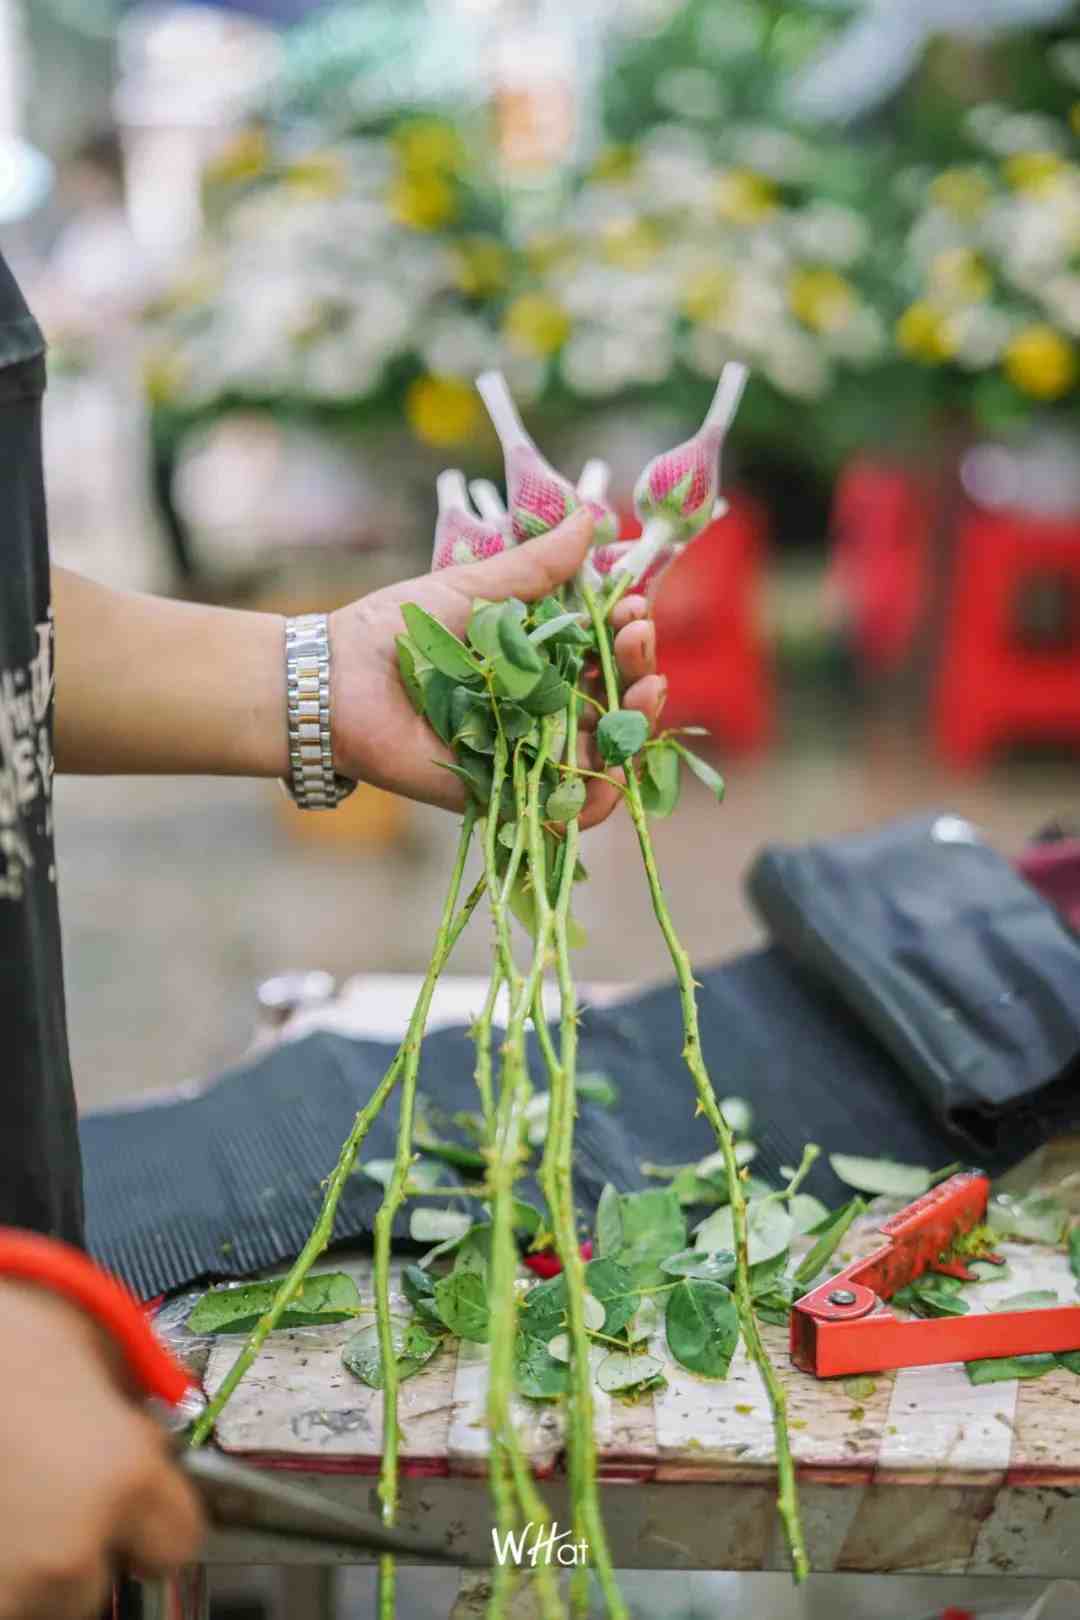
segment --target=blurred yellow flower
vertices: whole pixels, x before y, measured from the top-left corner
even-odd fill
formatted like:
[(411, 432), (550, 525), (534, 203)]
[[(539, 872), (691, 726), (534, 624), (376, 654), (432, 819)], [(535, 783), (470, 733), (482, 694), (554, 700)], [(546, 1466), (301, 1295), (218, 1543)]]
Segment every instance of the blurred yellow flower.
[(1029, 151), (1012, 154), (1004, 163), (1003, 170), (1009, 184), (1019, 190), (1044, 191), (1054, 186), (1066, 168), (1065, 160), (1057, 153), (1049, 151)]
[(928, 301), (920, 300), (909, 306), (900, 317), (896, 327), (896, 340), (902, 350), (925, 364), (937, 364), (949, 359), (954, 351), (954, 343), (945, 314)]
[(961, 218), (974, 218), (983, 210), (990, 198), (991, 190), (988, 180), (979, 169), (969, 166), (956, 166), (945, 170), (934, 178), (930, 186), (930, 194), (935, 203)]
[(284, 172), (284, 182), (293, 190), (315, 199), (341, 196), (346, 187), (347, 173), (343, 155), (328, 149), (311, 153), (289, 165)]
[(1059, 398), (1070, 390), (1077, 379), (1078, 369), (1077, 353), (1073, 344), (1049, 325), (1033, 324), (1017, 333), (1007, 346), (1004, 355), (1004, 368), (1007, 375), (1017, 388), (1038, 399), (1049, 400)]
[(774, 211), (777, 206), (777, 188), (771, 180), (748, 169), (733, 168), (718, 172), (714, 181), (712, 195), (714, 211), (722, 219), (743, 225), (755, 223)]
[(815, 331), (834, 332), (842, 329), (849, 321), (855, 306), (855, 297), (850, 283), (836, 271), (828, 267), (804, 267), (793, 272), (788, 281), (788, 301), (795, 316), (805, 325)]
[(571, 324), (569, 315), (559, 302), (545, 293), (521, 294), (508, 308), (504, 323), (504, 332), (511, 347), (519, 353), (541, 357), (549, 355), (561, 348), (569, 335)]
[(990, 295), (992, 284), (991, 276), (979, 255), (969, 248), (959, 247), (940, 251), (930, 264), (930, 280), (936, 294), (967, 303), (981, 302)]
[(530, 268), (539, 273), (552, 269), (566, 261), (573, 254), (576, 245), (574, 237), (565, 232), (547, 231), (538, 231), (531, 235), (525, 243), (525, 255)]
[(478, 397), (473, 387), (457, 377), (427, 375), (414, 381), (409, 387), (406, 397), (406, 416), (416, 436), (428, 444), (441, 448), (457, 446), (474, 438), (481, 424), (481, 414)]
[(461, 239), (453, 248), (455, 278), (461, 291), (469, 296), (484, 297), (493, 295), (503, 290), (510, 277), (511, 261), (508, 249), (496, 236), (472, 235)]
[(450, 223), (457, 215), (458, 205), (454, 188), (436, 172), (420, 175), (404, 175), (395, 180), (390, 193), (390, 209), (400, 224), (417, 231), (432, 232)]
[(609, 221), (603, 228), (601, 235), (601, 254), (606, 261), (620, 268), (633, 270), (642, 268), (655, 258), (661, 246), (657, 229), (645, 219), (630, 217)]
[(253, 128), (241, 131), (234, 135), (209, 163), (205, 171), (205, 180), (210, 184), (239, 184), (259, 178), (266, 170), (269, 157), (269, 143), (265, 130)]
[(1071, 106), (1069, 110), (1069, 120), (1070, 126), (1074, 134), (1080, 134), (1080, 101), (1076, 101)]
[(638, 168), (640, 159), (637, 149), (628, 143), (607, 145), (598, 155), (591, 170), (591, 179), (602, 182), (622, 182), (630, 179)]
[(398, 126), (393, 133), (392, 139), (404, 167), (411, 172), (443, 171), (452, 174), (459, 172), (465, 161), (465, 149), (460, 136), (452, 125), (441, 119), (411, 119)]
[(734, 278), (734, 272), (717, 266), (694, 273), (686, 282), (682, 296), (682, 307), (689, 319), (703, 325), (711, 325), (720, 320), (730, 307)]
[(152, 406), (159, 407), (172, 403), (182, 391), (189, 375), (189, 367), (179, 352), (174, 349), (158, 349), (148, 354), (143, 361), (143, 384), (148, 401)]

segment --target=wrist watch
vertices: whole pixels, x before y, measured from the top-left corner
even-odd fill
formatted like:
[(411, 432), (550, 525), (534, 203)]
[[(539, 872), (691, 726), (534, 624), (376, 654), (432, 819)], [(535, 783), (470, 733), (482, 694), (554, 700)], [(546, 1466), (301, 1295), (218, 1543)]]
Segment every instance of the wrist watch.
[(333, 762), (331, 715), (331, 652), (327, 614), (310, 614), (285, 619), (286, 695), (290, 776), (281, 783), (298, 807), (307, 810), (334, 809), (355, 790), (357, 783), (334, 772)]

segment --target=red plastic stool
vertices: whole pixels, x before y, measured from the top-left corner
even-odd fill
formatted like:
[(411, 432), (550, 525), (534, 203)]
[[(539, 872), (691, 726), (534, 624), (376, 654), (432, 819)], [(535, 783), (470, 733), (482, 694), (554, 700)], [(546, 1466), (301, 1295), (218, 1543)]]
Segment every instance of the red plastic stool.
[[(1080, 741), (1080, 523), (1032, 518), (1024, 514), (969, 512), (962, 519), (957, 541), (951, 600), (935, 700), (933, 726), (937, 750), (946, 761), (957, 766), (974, 766), (1001, 742), (1036, 738)], [(1027, 645), (1018, 625), (1020, 603), (1041, 582), (1052, 582), (1067, 605), (1064, 633), (1055, 646)]]
[(827, 580), (845, 607), (859, 659), (865, 667), (883, 676), (900, 668), (907, 658), (924, 611), (927, 587), (926, 570), (931, 508), (925, 493), (913, 476), (903, 468), (861, 456), (848, 463), (837, 482), (830, 525), (834, 536)]
[(727, 515), (710, 525), (664, 575), (655, 604), (660, 670), (669, 680), (668, 700), (660, 723), (666, 727), (694, 724), (704, 726), (725, 749), (746, 753), (765, 746), (773, 735), (775, 703), (771, 667), (758, 622), (759, 593), (764, 558), (766, 525), (763, 513), (749, 498), (735, 494)]

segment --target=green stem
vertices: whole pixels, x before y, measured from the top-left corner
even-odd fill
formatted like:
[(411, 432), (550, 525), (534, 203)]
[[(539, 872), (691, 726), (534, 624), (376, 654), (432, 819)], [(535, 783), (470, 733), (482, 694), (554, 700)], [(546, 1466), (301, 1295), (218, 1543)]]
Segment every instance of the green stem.
[[(506, 740), (500, 735), (496, 741), (492, 789), (485, 840), (488, 885), (496, 938), (493, 978), (505, 979), (510, 989), (511, 1014), (504, 1044), (499, 1102), (490, 1133), (489, 1170), (492, 1218), (488, 1414), (491, 1445), (490, 1484), (497, 1526), (503, 1536), (515, 1526), (518, 1507), (522, 1517), (543, 1525), (550, 1515), (538, 1492), (514, 1428), (511, 1408), (516, 1317), (515, 1281), (519, 1262), (513, 1232), (513, 1190), (520, 1154), (521, 1105), (529, 1082), (524, 1052), (524, 1019), (533, 994), (534, 972), (525, 981), (514, 963), (508, 903), (528, 833), (528, 806), (538, 814), (538, 795), (545, 754), (543, 746), (528, 779), (520, 751), (514, 757), (514, 783), (519, 818), (508, 872), (500, 879), (496, 866), (497, 822), (507, 764)], [(534, 1577), (545, 1620), (563, 1620), (555, 1569), (538, 1564)], [(500, 1620), (513, 1586), (514, 1570), (506, 1564), (493, 1570), (490, 1616)], [(479, 1041), (491, 1048), (490, 1012), (477, 1031)], [(494, 999), (490, 994), (485, 1008), (493, 1011)]]
[[(576, 1227), (572, 1174), (574, 1133), (577, 1105), (578, 1006), (570, 956), (568, 927), (580, 840), (580, 823), (575, 817), (567, 826), (561, 879), (553, 919), (557, 975), (560, 993), (560, 1046), (557, 1064), (548, 1059), (553, 1101), (548, 1140), (541, 1170), (541, 1180), (552, 1217), (566, 1281), (570, 1351), (570, 1385), (568, 1467), (575, 1540), (588, 1544), (609, 1614), (616, 1620), (625, 1620), (629, 1612), (618, 1589), (597, 1492), (592, 1371), (584, 1309), (586, 1278)], [(585, 1617), (589, 1606), (588, 1570), (576, 1568), (571, 1580), (571, 1604), (574, 1615)], [(567, 709), (566, 758), (576, 759), (578, 719), (576, 702)]]
[[(714, 1132), (723, 1155), (729, 1188), (736, 1256), (735, 1299), (747, 1349), (762, 1378), (772, 1409), (778, 1471), (778, 1510), (784, 1525), (796, 1581), (803, 1581), (810, 1571), (801, 1519), (787, 1420), (786, 1396), (767, 1354), (753, 1308), (749, 1276), (746, 1203), (736, 1159), (734, 1138), (721, 1110), (703, 1058), (692, 964), (677, 935), (662, 886), (636, 772), (631, 761), (626, 773), (626, 797), (642, 856), (654, 912), (668, 948), (678, 984), (684, 1029), (683, 1057), (694, 1083), (700, 1108)], [(602, 610), (594, 594), (586, 588), (584, 596), (594, 627), (610, 711), (619, 708), (620, 696), (611, 638)]]
[[(374, 1282), (383, 1387), (383, 1453), (379, 1489), (384, 1523), (391, 1527), (396, 1521), (400, 1438), (397, 1420), (399, 1372), (393, 1341), (390, 1302), (390, 1255), (394, 1220), (403, 1204), (413, 1155), (412, 1140), (421, 1048), (438, 974), (429, 970), (411, 1016), (404, 1045), (399, 1121), (393, 1170), (374, 1224)], [(476, 808), (471, 805), (465, 811), (449, 888), (437, 931), (433, 963), (446, 955), (457, 900), (477, 818)], [(393, 1582), (388, 1573), (385, 1584), (392, 1587)]]
[[(231, 1396), (256, 1359), (268, 1335), (299, 1292), (306, 1277), (330, 1241), (338, 1203), (354, 1167), (357, 1154), (371, 1126), (396, 1085), (405, 1060), (407, 1036), (383, 1078), (357, 1117), (328, 1181), (321, 1211), (309, 1238), (279, 1288), (270, 1307), (256, 1325), (215, 1395), (193, 1428), (189, 1444), (197, 1447), (206, 1441)], [(436, 944), (425, 981), (432, 989), (487, 886), (482, 879), (474, 888), (451, 927), (440, 930), (440, 942)], [(461, 872), (456, 869), (446, 913), (451, 915), (460, 888)]]

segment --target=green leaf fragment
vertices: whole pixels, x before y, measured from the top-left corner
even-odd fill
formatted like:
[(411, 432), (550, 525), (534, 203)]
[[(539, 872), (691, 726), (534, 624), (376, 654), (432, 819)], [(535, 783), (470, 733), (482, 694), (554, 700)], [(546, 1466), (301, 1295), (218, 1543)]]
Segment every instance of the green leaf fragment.
[(460, 639), (418, 604), (408, 602), (401, 610), (410, 638), (423, 657), (428, 660), (435, 669), (456, 682), (467, 681), (483, 674), (483, 667), (477, 658)]
[(928, 1190), (934, 1181), (934, 1173), (925, 1168), (900, 1164), (884, 1159), (867, 1158), (843, 1154), (829, 1155), (829, 1163), (839, 1179), (858, 1191), (870, 1194), (909, 1198), (917, 1197)]
[(663, 1362), (648, 1354), (612, 1351), (599, 1362), (596, 1371), (596, 1382), (601, 1389), (608, 1393), (625, 1392), (648, 1384), (663, 1374)]
[[(789, 1248), (794, 1229), (791, 1215), (781, 1202), (764, 1198), (752, 1198), (747, 1205), (748, 1260), (751, 1265), (770, 1259)], [(735, 1249), (732, 1210), (727, 1206), (717, 1211), (695, 1229), (695, 1246), (701, 1253)]]
[[(210, 1335), (249, 1332), (270, 1308), (276, 1296), (281, 1279), (216, 1288), (203, 1295), (189, 1315), (187, 1325), (192, 1333)], [(316, 1274), (305, 1279), (296, 1297), (282, 1314), (277, 1325), (279, 1329), (326, 1325), (347, 1320), (360, 1314), (360, 1299), (355, 1280), (344, 1272)]]
[(1058, 1305), (1058, 1297), (1056, 1291), (1043, 1289), (1024, 1292), (990, 1303), (988, 1309), (994, 1312), (1021, 1311), (1050, 1308)]
[(644, 753), (640, 784), (642, 800), (648, 814), (659, 820), (672, 815), (679, 801), (681, 780), (679, 754), (669, 742), (658, 742), (648, 746)]
[(411, 705), (418, 714), (424, 715), (424, 691), (417, 665), (417, 654), (408, 637), (404, 635), (399, 635), (395, 638), (399, 672)]
[(733, 1279), (736, 1267), (735, 1256), (732, 1251), (720, 1251), (713, 1253), (702, 1253), (695, 1249), (687, 1248), (661, 1262), (661, 1270), (668, 1276), (692, 1278), (727, 1283)]
[(547, 666), (547, 661), (537, 650), (524, 629), (514, 603), (508, 601), (501, 610), (498, 621), (498, 632), (500, 651), (503, 657), (519, 672), (538, 677)]
[(866, 1211), (867, 1206), (861, 1198), (856, 1197), (840, 1209), (824, 1224), (818, 1228), (817, 1240), (799, 1264), (794, 1274), (796, 1282), (806, 1288), (823, 1272), (854, 1220)]
[(648, 739), (649, 723), (645, 716), (637, 711), (620, 709), (604, 715), (597, 728), (597, 742), (602, 759), (609, 765), (621, 765), (638, 753)]
[(594, 1250), (597, 1256), (614, 1256), (621, 1249), (623, 1241), (623, 1227), (620, 1196), (612, 1183), (607, 1183), (602, 1190), (598, 1204), (595, 1223)]
[(553, 1399), (567, 1392), (569, 1384), (569, 1369), (567, 1364), (554, 1358), (543, 1340), (519, 1332), (515, 1345), (515, 1384), (521, 1394), (534, 1399)]
[[(400, 1380), (408, 1379), (420, 1371), (440, 1349), (441, 1339), (415, 1318), (406, 1324), (394, 1318), (391, 1322), (391, 1337)], [(381, 1389), (384, 1383), (383, 1363), (377, 1323), (361, 1329), (346, 1342), (342, 1349), (342, 1361), (347, 1370), (372, 1388)]]
[(547, 798), (544, 814), (547, 820), (559, 823), (567, 823), (578, 817), (585, 804), (587, 793), (586, 784), (583, 778), (573, 775), (564, 777), (560, 783)]
[(989, 1201), (986, 1219), (992, 1230), (1001, 1236), (1056, 1246), (1062, 1240), (1068, 1213), (1054, 1197), (1031, 1194), (1020, 1198), (1003, 1195), (994, 1196)]
[(592, 1071), (578, 1074), (576, 1084), (577, 1097), (581, 1100), (607, 1108), (613, 1107), (617, 1104), (619, 1096), (618, 1089), (614, 1081), (606, 1074)]
[(473, 604), (466, 636), (471, 645), (482, 658), (492, 660), (501, 655), (498, 626), (503, 604), (477, 599)]
[(529, 633), (528, 638), (533, 647), (538, 647), (549, 641), (555, 641), (570, 645), (591, 646), (593, 638), (582, 627), (585, 616), (581, 613), (563, 612), (555, 617), (549, 618), (540, 623)]
[(492, 660), (492, 669), (495, 686), (499, 694), (518, 703), (523, 703), (537, 686), (541, 678), (541, 671), (526, 672), (521, 670), (500, 651)]
[(1069, 1232), (1067, 1243), (1070, 1268), (1075, 1277), (1080, 1278), (1080, 1224), (1076, 1224)]
[(722, 776), (706, 761), (679, 742), (672, 744), (692, 772), (714, 795), (719, 802), (723, 801), (726, 791), (726, 785)]
[(1014, 1380), (1029, 1380), (1041, 1377), (1058, 1365), (1058, 1359), (1053, 1353), (1039, 1353), (1027, 1355), (970, 1361), (964, 1364), (968, 1378), (973, 1385), (977, 1385)]
[(440, 1316), (450, 1331), (467, 1340), (484, 1344), (488, 1341), (490, 1326), (486, 1277), (481, 1271), (456, 1268), (449, 1276), (438, 1280), (434, 1286), (435, 1303)]
[(685, 1278), (669, 1293), (665, 1318), (667, 1344), (674, 1358), (690, 1370), (703, 1376), (721, 1378), (726, 1376), (739, 1338), (739, 1323), (734, 1299), (730, 1290), (721, 1283), (695, 1278)]

